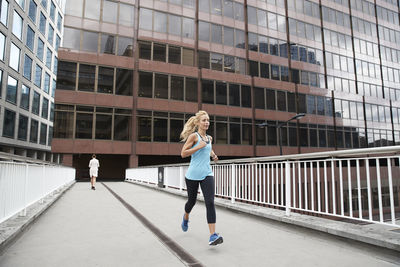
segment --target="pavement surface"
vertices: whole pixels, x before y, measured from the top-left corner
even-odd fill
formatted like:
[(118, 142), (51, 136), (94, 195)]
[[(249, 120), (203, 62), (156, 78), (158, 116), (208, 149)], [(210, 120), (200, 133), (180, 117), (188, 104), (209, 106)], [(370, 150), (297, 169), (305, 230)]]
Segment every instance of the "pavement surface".
[(140, 185), (121, 182), (108, 182), (103, 184), (98, 183), (95, 191), (91, 190), (89, 183), (76, 183), (11, 243), (2, 249), (0, 256), (0, 266), (14, 267), (25, 266), (33, 267), (100, 266), (375, 266), (383, 267), (400, 265), (400, 255), (397, 251), (374, 246), (295, 225), (248, 214), (217, 206), (217, 230), (224, 238), (224, 243), (213, 248), (208, 245), (209, 234), (204, 203), (199, 200), (191, 213), (188, 232), (182, 232), (180, 226), (185, 201), (184, 197), (154, 190)]

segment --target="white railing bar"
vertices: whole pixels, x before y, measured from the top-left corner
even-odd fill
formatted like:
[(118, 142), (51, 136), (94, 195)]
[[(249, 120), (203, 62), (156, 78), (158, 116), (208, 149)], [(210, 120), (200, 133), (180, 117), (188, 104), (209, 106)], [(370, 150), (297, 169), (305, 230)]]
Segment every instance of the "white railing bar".
[(343, 189), (343, 176), (342, 161), (339, 161), (339, 172), (340, 188), (340, 199), (341, 211), (341, 215), (344, 215), (344, 206)]
[(332, 199), (333, 209), (333, 214), (336, 214), (336, 193), (335, 186), (336, 188), (335, 178), (335, 174), (334, 170), (335, 168), (335, 164), (333, 160), (331, 160), (331, 172), (332, 188), (332, 195), (333, 201)]
[(392, 224), (395, 224), (395, 216), (394, 201), (393, 186), (392, 177), (391, 162), (389, 158), (387, 159), (388, 175), (389, 188), (390, 196), (390, 202), (391, 214), (391, 218)]
[(267, 203), (271, 203), (270, 194), (270, 164), (267, 164), (267, 201), (266, 201)]
[(276, 174), (275, 179), (276, 177), (275, 182), (275, 190), (276, 188), (275, 197), (275, 203), (277, 204), (281, 204), (283, 203), (279, 203), (279, 163), (276, 163), (276, 169), (275, 167)]
[(359, 219), (363, 218), (362, 215), (362, 207), (361, 196), (361, 192), (360, 175), (360, 171), (359, 160), (356, 160), (356, 164), (357, 178), (357, 183), (358, 201)]
[(327, 173), (327, 161), (324, 161), (324, 182), (325, 196), (324, 194), (325, 202), (325, 212), (327, 212), (327, 214), (329, 210), (328, 207), (328, 190)]
[(313, 162), (310, 162), (310, 178), (311, 194), (311, 208), (313, 212), (315, 210), (314, 203), (314, 166)]
[(377, 180), (378, 196), (379, 214), (379, 221), (382, 222), (383, 222), (383, 214), (382, 199), (381, 182), (380, 170), (380, 166), (379, 159), (376, 159), (376, 164)]
[(319, 213), (321, 210), (321, 191), (320, 174), (320, 165), (319, 163), (321, 162), (317, 162), (317, 193), (318, 209)]
[(280, 163), (281, 171), (280, 170), (281, 175), (280, 179), (281, 181), (280, 185), (281, 193), (281, 204), (284, 204), (284, 174), (283, 170), (284, 165), (283, 164), (285, 163), (282, 163), (284, 162)]
[(348, 174), (348, 182), (349, 204), (349, 216), (352, 217), (353, 217), (353, 213), (352, 200), (352, 190), (351, 173), (351, 163), (349, 159), (348, 162), (348, 168), (347, 166)]
[(292, 180), (293, 188), (292, 186), (293, 198), (292, 207), (296, 207), (296, 184), (295, 169), (296, 163), (293, 162), (292, 165)]
[(307, 209), (308, 209), (308, 190), (307, 186), (308, 188), (307, 181), (308, 178), (307, 173), (307, 162), (304, 162), (304, 189), (305, 193), (304, 191), (305, 204), (304, 208)]
[(301, 188), (302, 190), (301, 177), (301, 162), (298, 162), (298, 190), (299, 204), (299, 208), (302, 208), (302, 192)]
[(371, 191), (370, 175), (369, 166), (369, 158), (365, 159), (365, 164), (367, 184), (368, 202), (369, 221), (373, 221), (372, 212), (372, 208)]

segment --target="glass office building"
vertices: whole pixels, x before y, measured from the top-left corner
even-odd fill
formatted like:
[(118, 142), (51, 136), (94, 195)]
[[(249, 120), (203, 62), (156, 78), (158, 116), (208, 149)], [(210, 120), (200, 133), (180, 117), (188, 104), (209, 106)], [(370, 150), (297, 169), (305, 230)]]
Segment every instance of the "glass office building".
[(54, 99), (58, 59), (58, 48), (61, 43), (62, 37), (64, 0), (0, 0), (0, 152), (7, 153), (48, 161), (60, 162), (60, 155), (51, 152), (51, 146), (53, 133), (54, 109)]
[[(185, 121), (201, 108), (210, 114), (211, 123), (208, 133), (214, 137), (214, 149), (220, 158), (264, 156), (279, 154), (279, 144), (281, 139), (284, 154), (383, 146), (400, 144), (400, 43), (399, 4), (397, 0), (247, 0), (128, 0), (120, 1), (98, 0), (69, 0), (66, 9), (63, 44), (59, 54), (54, 127), (53, 152), (63, 154), (64, 162), (82, 170), (83, 177), (90, 153), (102, 154), (106, 169), (116, 169), (142, 165), (181, 162), (179, 136)], [(281, 133), (278, 126), (298, 113), (306, 113), (305, 117), (283, 124)], [(267, 127), (257, 127), (264, 122)]]

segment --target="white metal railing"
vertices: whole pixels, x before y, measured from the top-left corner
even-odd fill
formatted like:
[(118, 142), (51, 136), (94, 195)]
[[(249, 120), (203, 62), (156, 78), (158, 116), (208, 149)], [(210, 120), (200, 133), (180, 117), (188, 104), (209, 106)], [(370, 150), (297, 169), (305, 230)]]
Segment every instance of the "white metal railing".
[(7, 162), (0, 162), (0, 223), (21, 212), (21, 215), (25, 215), (27, 207), (41, 200), (56, 190), (75, 180), (75, 169), (69, 167), (53, 165), (43, 165), (23, 163)]
[[(212, 164), (215, 178), (215, 192), (216, 196), (230, 199), (232, 203), (236, 201), (244, 201), (248, 203), (261, 204), (286, 210), (287, 216), (292, 211), (298, 211), (331, 216), (347, 219), (386, 224), (397, 224), (396, 217), (400, 218), (400, 171), (399, 167), (400, 157), (400, 146), (314, 153), (223, 161), (217, 164)], [(184, 175), (188, 166), (186, 165), (163, 166), (164, 174), (164, 186), (185, 190)], [(158, 184), (159, 166), (155, 167), (141, 167), (126, 170), (126, 180), (132, 180), (154, 184)]]

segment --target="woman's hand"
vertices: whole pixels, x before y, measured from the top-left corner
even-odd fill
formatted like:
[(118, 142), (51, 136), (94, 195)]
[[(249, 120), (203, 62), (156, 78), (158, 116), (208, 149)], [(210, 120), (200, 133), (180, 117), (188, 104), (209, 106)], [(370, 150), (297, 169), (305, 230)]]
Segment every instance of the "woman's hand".
[(215, 153), (212, 157), (212, 159), (215, 163), (216, 162), (218, 161), (218, 157)]

